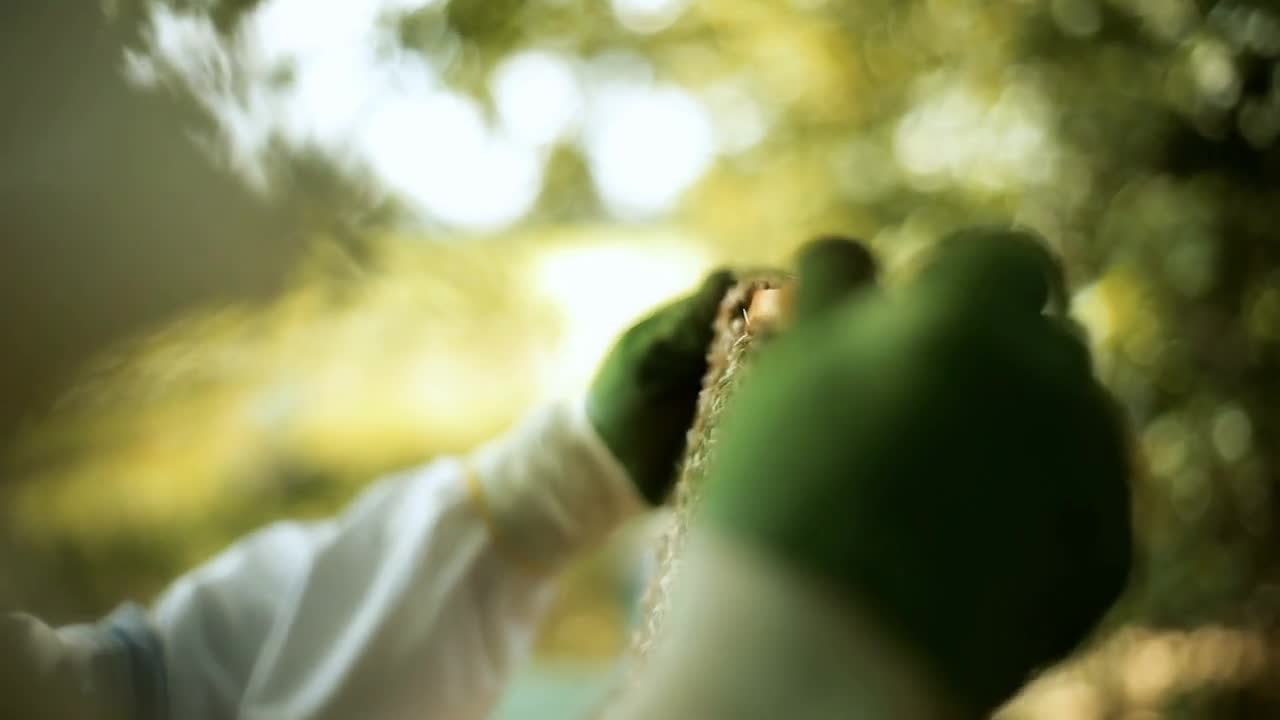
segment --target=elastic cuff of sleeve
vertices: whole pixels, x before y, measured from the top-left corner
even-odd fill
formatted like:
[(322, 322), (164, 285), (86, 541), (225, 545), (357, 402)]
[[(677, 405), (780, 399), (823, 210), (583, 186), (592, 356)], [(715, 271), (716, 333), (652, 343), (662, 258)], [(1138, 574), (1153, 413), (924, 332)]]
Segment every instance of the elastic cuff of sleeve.
[(126, 604), (95, 624), (69, 626), (58, 630), (58, 634), (74, 655), (73, 662), (82, 668), (77, 672), (83, 683), (81, 690), (90, 698), (102, 718), (122, 717), (140, 720), (163, 720), (168, 718), (168, 696), (162, 646), (143, 609), (137, 605)]
[(535, 413), (508, 436), (477, 451), (465, 464), (471, 505), (482, 515), (500, 552), (514, 564), (538, 575), (553, 572), (574, 555), (602, 540), (623, 521), (646, 507), (622, 465), (614, 458), (590, 424), (583, 403), (558, 403)]

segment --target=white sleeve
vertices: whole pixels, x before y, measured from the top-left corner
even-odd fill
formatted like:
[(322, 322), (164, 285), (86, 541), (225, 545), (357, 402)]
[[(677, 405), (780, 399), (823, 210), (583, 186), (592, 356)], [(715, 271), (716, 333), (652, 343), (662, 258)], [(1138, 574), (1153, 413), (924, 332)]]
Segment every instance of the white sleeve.
[(482, 448), (467, 459), (447, 459), (376, 483), (340, 517), (319, 524), (280, 523), (253, 534), (169, 587), (150, 615), (163, 671), (157, 683), (171, 719), (196, 720), (449, 718), (455, 720), (486, 717), (495, 703), (514, 663), (524, 657), (555, 571), (580, 550), (598, 541), (643, 504), (622, 469), (587, 423), (581, 405), (552, 407), (534, 416), (505, 439)]

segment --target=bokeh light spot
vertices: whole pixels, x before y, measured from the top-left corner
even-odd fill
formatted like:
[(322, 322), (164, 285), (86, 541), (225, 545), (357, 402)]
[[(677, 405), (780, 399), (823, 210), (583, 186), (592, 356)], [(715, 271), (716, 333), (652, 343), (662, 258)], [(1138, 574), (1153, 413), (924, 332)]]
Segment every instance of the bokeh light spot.
[(576, 131), (584, 103), (583, 95), (571, 58), (556, 53), (536, 50), (517, 53), (507, 58), (496, 68), (490, 82), (491, 92), (502, 126), (513, 138), (537, 146), (549, 145), (565, 139)]
[(585, 147), (593, 179), (603, 199), (612, 211), (625, 218), (644, 218), (659, 214), (669, 209), (693, 183), (701, 177), (713, 159), (715, 139), (707, 112), (688, 92), (673, 86), (648, 87), (625, 85), (604, 90), (596, 99), (586, 132)]
[(619, 23), (632, 32), (647, 34), (655, 33), (667, 28), (676, 21), (685, 10), (688, 0), (611, 0), (611, 7)]
[(1229, 405), (1220, 409), (1213, 419), (1212, 434), (1213, 443), (1220, 456), (1229, 463), (1241, 460), (1250, 452), (1252, 444), (1252, 425), (1247, 414), (1239, 406)]
[(424, 97), (393, 97), (383, 100), (360, 135), (361, 147), (380, 180), (428, 214), (447, 223), (469, 229), (492, 230), (511, 224), (531, 209), (541, 188), (543, 158), (534, 150), (490, 130), (476, 102), (463, 94), (440, 92)]

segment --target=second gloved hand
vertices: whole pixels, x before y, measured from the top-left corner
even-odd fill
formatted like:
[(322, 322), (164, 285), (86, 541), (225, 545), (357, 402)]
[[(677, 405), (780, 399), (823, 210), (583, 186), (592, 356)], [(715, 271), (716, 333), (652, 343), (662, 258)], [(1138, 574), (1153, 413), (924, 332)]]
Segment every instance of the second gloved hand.
[(944, 242), (933, 263), (904, 287), (845, 298), (829, 268), (832, 249), (819, 247), (801, 257), (796, 323), (763, 354), (724, 419), (717, 462), (707, 482), (702, 526), (831, 585), (911, 653), (966, 717), (982, 716), (1010, 697), (1035, 670), (1059, 659), (1076, 646), (1120, 593), (1129, 569), (1128, 462), (1124, 433), (1109, 397), (1092, 375), (1088, 353), (1065, 320), (1042, 311), (1062, 284), (1056, 264), (1032, 236), (1006, 231), (969, 231)]

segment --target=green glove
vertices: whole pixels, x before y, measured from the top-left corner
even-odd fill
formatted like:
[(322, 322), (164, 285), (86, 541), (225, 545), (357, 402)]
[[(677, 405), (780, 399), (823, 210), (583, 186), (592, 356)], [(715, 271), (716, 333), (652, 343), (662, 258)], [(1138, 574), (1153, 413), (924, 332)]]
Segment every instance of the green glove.
[(608, 355), (589, 389), (587, 400), (588, 417), (648, 502), (656, 505), (663, 501), (673, 485), (677, 462), (681, 456), (696, 409), (697, 398), (707, 366), (707, 354), (713, 331), (712, 325), (720, 303), (734, 279), (731, 273), (721, 270), (710, 275), (695, 293), (662, 307), (625, 332)]
[[(1062, 284), (1057, 265), (1033, 237), (1008, 231), (976, 230), (958, 234), (942, 244), (934, 262), (901, 289), (840, 293), (841, 273), (831, 271), (832, 250), (815, 248), (800, 258), (795, 326), (763, 354), (724, 418), (716, 465), (707, 481), (702, 523), (829, 581), (915, 654), (966, 713), (985, 714), (1009, 698), (1035, 670), (1073, 650), (1111, 604), (1126, 582), (1130, 560), (1128, 455), (1120, 418), (1091, 370), (1088, 354), (1064, 319), (1041, 313)], [(805, 295), (831, 301), (803, 303)]]

